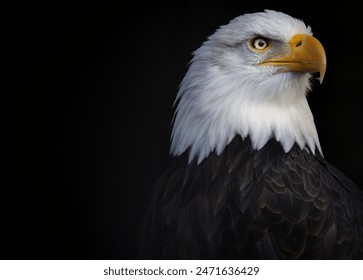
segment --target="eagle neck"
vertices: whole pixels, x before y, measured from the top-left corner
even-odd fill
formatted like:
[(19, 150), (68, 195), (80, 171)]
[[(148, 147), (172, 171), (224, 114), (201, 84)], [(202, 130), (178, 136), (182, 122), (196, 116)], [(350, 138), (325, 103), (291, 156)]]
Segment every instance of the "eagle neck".
[(196, 83), (192, 85), (184, 82), (188, 79), (188, 73), (183, 82), (178, 95), (178, 101), (172, 134), (171, 154), (178, 156), (189, 149), (189, 160), (196, 158), (199, 163), (212, 152), (220, 154), (236, 135), (240, 135), (244, 139), (249, 136), (253, 150), (260, 150), (270, 139), (274, 139), (281, 144), (285, 152), (289, 151), (295, 143), (302, 149), (309, 149), (314, 155), (316, 149), (322, 154), (318, 136), (313, 117), (306, 98), (306, 93), (309, 88), (309, 74), (297, 76), (288, 72), (283, 75), (276, 75), (270, 79), (270, 85), (280, 85), (276, 87), (268, 87), (261, 82), (258, 87), (254, 84), (244, 81), (231, 87), (226, 77), (224, 84), (215, 83)]

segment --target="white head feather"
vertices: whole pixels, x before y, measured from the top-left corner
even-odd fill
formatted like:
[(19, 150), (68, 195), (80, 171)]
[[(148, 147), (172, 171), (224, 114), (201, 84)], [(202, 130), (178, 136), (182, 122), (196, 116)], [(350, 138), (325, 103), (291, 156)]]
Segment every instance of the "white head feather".
[(181, 84), (177, 97), (178, 102), (172, 135), (171, 153), (178, 156), (190, 148), (189, 160), (196, 158), (200, 162), (213, 151), (220, 155), (224, 148), (236, 135), (240, 135), (244, 138), (249, 136), (254, 149), (260, 149), (273, 137), (280, 142), (287, 153), (296, 142), (302, 150), (307, 147), (315, 154), (315, 147), (321, 152), (319, 141), (312, 114), (306, 99), (306, 94), (310, 88), (310, 74), (306, 73), (285, 72), (276, 74), (274, 67), (262, 67), (257, 64), (261, 62), (261, 57), (252, 52), (248, 47), (248, 41), (256, 35), (260, 35), (287, 43), (296, 34), (305, 34), (312, 35), (310, 28), (301, 21), (283, 13), (267, 10), (265, 12), (243, 15), (236, 18), (226, 25), (221, 27), (195, 52), (190, 67)]

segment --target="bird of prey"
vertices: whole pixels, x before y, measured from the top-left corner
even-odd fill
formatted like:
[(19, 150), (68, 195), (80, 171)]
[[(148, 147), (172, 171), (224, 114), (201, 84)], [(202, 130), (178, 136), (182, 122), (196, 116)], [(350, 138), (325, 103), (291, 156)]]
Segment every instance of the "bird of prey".
[(311, 28), (302, 21), (281, 12), (267, 10), (241, 15), (218, 29), (195, 52), (188, 70), (180, 86), (175, 103), (176, 108), (171, 139), (171, 155), (166, 169), (155, 184), (142, 232), (139, 257), (143, 259), (361, 259), (363, 254), (363, 192), (349, 179), (324, 159), (313, 117), (306, 98), (312, 83), (317, 77), (322, 83), (326, 68), (326, 56), (323, 46), (312, 34)]

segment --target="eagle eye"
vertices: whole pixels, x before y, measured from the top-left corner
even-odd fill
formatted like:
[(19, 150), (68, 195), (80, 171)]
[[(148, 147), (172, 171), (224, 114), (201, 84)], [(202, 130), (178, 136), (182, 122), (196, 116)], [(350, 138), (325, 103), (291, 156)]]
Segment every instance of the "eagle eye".
[(269, 46), (269, 40), (265, 38), (261, 37), (255, 37), (250, 41), (250, 45), (253, 50), (262, 51), (268, 48)]

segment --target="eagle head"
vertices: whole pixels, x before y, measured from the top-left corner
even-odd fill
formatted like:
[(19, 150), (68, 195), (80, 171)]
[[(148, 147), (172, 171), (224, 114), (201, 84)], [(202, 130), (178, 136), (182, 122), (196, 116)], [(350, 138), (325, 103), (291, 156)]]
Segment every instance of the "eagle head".
[(221, 27), (202, 44), (195, 52), (189, 68), (180, 86), (176, 101), (176, 109), (172, 134), (171, 154), (178, 155), (188, 151), (190, 161), (196, 158), (199, 163), (212, 152), (221, 153), (226, 145), (238, 134), (243, 138), (250, 137), (253, 149), (260, 149), (273, 137), (279, 142), (287, 153), (295, 143), (302, 149), (306, 149), (314, 153), (316, 149), (322, 154), (312, 115), (305, 96), (311, 87), (312, 73), (319, 73), (319, 81), (323, 80), (326, 68), (326, 58), (323, 46), (312, 34), (311, 29), (301, 21), (281, 12), (267, 10), (263, 12), (247, 14), (238, 17)]

